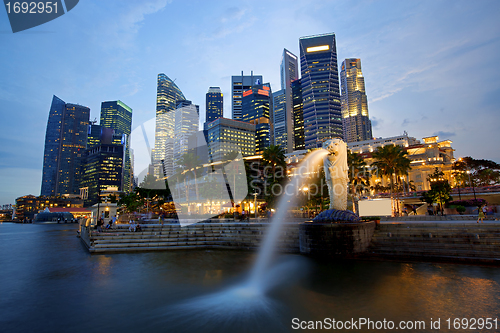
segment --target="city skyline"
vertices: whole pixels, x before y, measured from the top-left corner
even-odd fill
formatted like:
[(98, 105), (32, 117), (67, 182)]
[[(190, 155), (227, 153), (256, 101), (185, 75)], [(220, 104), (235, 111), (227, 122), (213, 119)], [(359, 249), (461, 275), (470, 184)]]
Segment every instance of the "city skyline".
[[(4, 120), (0, 131), (3, 144), (0, 154), (2, 163), (0, 203), (12, 203), (18, 195), (35, 194), (40, 187), (43, 158), (43, 137), (52, 95), (58, 95), (61, 99), (91, 107), (91, 119), (98, 117), (101, 102), (119, 99), (134, 109), (134, 127), (154, 117), (156, 94), (156, 75), (164, 73), (174, 80), (187, 99), (201, 106), (209, 86), (220, 86), (224, 96), (224, 116), (230, 118), (231, 106), (230, 93), (231, 77), (243, 71), (247, 76), (251, 70), (266, 78), (273, 90), (278, 90), (280, 80), (279, 65), (283, 47), (298, 55), (298, 39), (303, 36), (335, 32), (337, 41), (338, 60), (354, 57), (362, 59), (374, 136), (387, 137), (401, 134), (405, 130), (413, 137), (423, 137), (437, 134), (443, 139), (453, 139), (456, 156), (469, 156), (500, 161), (500, 153), (492, 148), (499, 136), (494, 126), (498, 121), (498, 84), (495, 79), (499, 69), (493, 64), (499, 49), (497, 16), (500, 11), (498, 3), (485, 1), (479, 9), (466, 2), (441, 1), (436, 3), (402, 4), (394, 2), (361, 2), (356, 4), (356, 22), (361, 15), (367, 23), (351, 28), (354, 15), (345, 14), (352, 5), (346, 2), (318, 4), (304, 3), (286, 7), (271, 2), (264, 14), (243, 2), (238, 9), (226, 2), (212, 7), (199, 3), (193, 14), (193, 27), (176, 20), (163, 29), (163, 38), (169, 39), (168, 48), (151, 42), (159, 39), (156, 31), (165, 17), (173, 20), (188, 7), (197, 5), (163, 1), (124, 4), (116, 13), (116, 21), (111, 25), (106, 19), (118, 6), (89, 1), (81, 4), (64, 17), (22, 33), (11, 34), (5, 12), (0, 13), (0, 38), (5, 46), (1, 51), (3, 80), (0, 86), (0, 108)], [(256, 26), (273, 32), (265, 45), (250, 37), (243, 41), (233, 40), (237, 33)], [(278, 17), (293, 17), (295, 25), (276, 30), (283, 22)], [(55, 53), (48, 45), (61, 38), (67, 44)], [(200, 27), (209, 19), (216, 23), (205, 30)], [(330, 19), (334, 12), (343, 12), (337, 21)], [(203, 59), (198, 58), (199, 51), (204, 53)]]

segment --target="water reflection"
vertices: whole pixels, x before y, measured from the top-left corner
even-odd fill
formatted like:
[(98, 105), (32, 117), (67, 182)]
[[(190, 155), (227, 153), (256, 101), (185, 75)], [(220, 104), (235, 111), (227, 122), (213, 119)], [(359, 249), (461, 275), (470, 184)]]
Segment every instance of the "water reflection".
[(496, 267), (444, 264), (352, 261), (319, 261), (296, 255), (281, 256), (264, 275), (262, 289), (237, 289), (229, 286), (242, 286), (256, 254), (240, 251), (184, 251), (91, 255), (84, 249), (71, 226), (45, 226), (0, 224), (0, 326), (2, 332), (53, 332), (57, 331), (88, 332), (118, 331), (123, 332), (211, 332), (291, 332), (291, 320), (296, 317), (302, 320), (322, 320), (327, 317), (342, 320), (363, 317), (379, 320), (385, 318), (392, 320), (427, 320), (431, 318), (500, 317), (500, 269)]

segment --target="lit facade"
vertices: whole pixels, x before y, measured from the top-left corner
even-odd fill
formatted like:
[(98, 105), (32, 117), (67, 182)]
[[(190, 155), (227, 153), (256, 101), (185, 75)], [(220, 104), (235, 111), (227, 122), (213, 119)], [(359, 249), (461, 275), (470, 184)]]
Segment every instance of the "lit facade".
[(253, 70), (250, 75), (244, 75), (242, 70), (241, 75), (236, 76), (232, 76), (231, 82), (232, 114), (232, 120), (242, 120), (242, 98), (243, 92), (249, 89), (253, 86), (262, 83), (263, 79), (262, 75), (253, 75)]
[(344, 141), (349, 142), (364, 141), (372, 138), (372, 128), (368, 113), (368, 106), (364, 78), (361, 69), (361, 59), (351, 58), (345, 59), (342, 63), (340, 76), (341, 80), (341, 105), (343, 128), (343, 133)]
[(220, 87), (210, 87), (206, 95), (206, 122), (211, 122), (219, 118), (223, 117), (223, 94), (221, 91)]
[(302, 37), (299, 41), (301, 68), (301, 81), (303, 104), (303, 117), (304, 123), (305, 145), (306, 149), (318, 148), (322, 146), (323, 141), (329, 138), (336, 137), (341, 138), (343, 134), (342, 129), (341, 108), (337, 61), (335, 34), (331, 33), (329, 34)]
[(162, 73), (158, 75), (157, 84), (156, 118), (154, 151), (152, 153), (152, 158), (155, 165), (154, 173), (157, 178), (164, 177), (161, 174), (161, 161), (163, 160), (172, 166), (173, 163), (173, 157), (170, 150), (170, 147), (167, 143), (168, 140), (174, 140), (175, 112), (177, 102), (185, 99), (184, 95), (175, 83), (166, 75)]
[(288, 129), (286, 115), (287, 117), (287, 110), (285, 90), (283, 89), (273, 93), (273, 110), (274, 118), (273, 116), (274, 138), (274, 144), (282, 147), (285, 152), (287, 151), (287, 146), (288, 138), (287, 127)]
[(84, 158), (82, 162), (82, 169), (83, 177), (80, 192), (84, 194), (84, 198), (86, 206), (98, 203), (99, 191), (104, 192), (110, 187), (115, 188), (121, 193), (124, 189), (124, 175), (126, 144), (126, 134), (117, 133), (112, 129), (102, 127), (100, 141), (99, 145), (95, 146), (86, 150)]
[(50, 109), (46, 132), (43, 169), (41, 189), (41, 195), (48, 196), (52, 196), (66, 194), (78, 194), (81, 180), (81, 159), (86, 148), (90, 113), (90, 108), (75, 104), (68, 104), (54, 95)]
[(125, 134), (126, 136), (125, 159), (123, 177), (123, 191), (128, 193), (131, 189), (133, 176), (131, 170), (130, 147), (130, 138), (132, 123), (132, 109), (120, 100), (116, 101), (112, 101), (102, 102), (101, 107), (100, 125), (105, 128), (110, 128), (114, 130), (116, 134)]
[(207, 141), (211, 158), (214, 162), (223, 160), (225, 154), (233, 151), (237, 145), (240, 149), (243, 157), (255, 155), (255, 147), (256, 141), (255, 137), (256, 125), (246, 122), (224, 118), (220, 118), (210, 123), (205, 123), (205, 129), (208, 134), (208, 141)]
[(292, 106), (293, 110), (294, 146), (294, 150), (301, 150), (305, 149), (304, 125), (303, 114), (303, 105), (302, 94), (301, 79), (297, 79), (291, 83), (292, 91)]
[[(187, 153), (189, 148), (189, 138), (198, 132), (199, 125), (199, 110), (198, 106), (193, 104), (189, 101), (180, 101), (175, 111), (174, 139), (173, 142), (173, 162), (172, 171), (174, 172), (180, 165), (180, 161), (183, 155)], [(168, 171), (166, 161), (165, 162), (165, 168), (167, 171), (167, 177), (171, 175)]]
[(15, 215), (16, 219), (20, 220), (29, 219), (34, 219), (36, 214), (48, 208), (58, 207), (61, 208), (79, 208), (83, 207), (83, 200), (79, 196), (75, 195), (51, 196), (41, 196), (37, 197), (33, 195), (25, 195), (16, 199), (16, 206)]
[(256, 149), (256, 154), (262, 154), (264, 149), (268, 147), (271, 143), (271, 133), (273, 129), (271, 119), (272, 95), (270, 86), (267, 82), (266, 84), (256, 85), (250, 89), (243, 92), (242, 97), (242, 121), (249, 122), (256, 126), (256, 141), (255, 145)]
[[(294, 124), (293, 103), (292, 82), (298, 79), (298, 61), (297, 56), (296, 56), (284, 48), (280, 67), (281, 81), (281, 89), (284, 91), (285, 105), (284, 113), (285, 117), (285, 126), (286, 136), (284, 137), (285, 141), (280, 144), (283, 148), (285, 152), (289, 153), (294, 150)], [(274, 144), (278, 145), (276, 138)], [(273, 124), (277, 123), (273, 120)]]
[[(436, 167), (446, 175), (443, 177), (451, 182), (452, 178), (452, 166), (455, 161), (451, 140), (438, 141), (438, 136), (434, 136), (423, 138), (423, 142), (407, 135), (356, 142), (348, 143), (348, 148), (354, 153), (359, 153), (368, 166), (373, 163), (372, 153), (379, 147), (387, 145), (394, 145), (401, 146), (407, 153), (407, 157), (411, 160), (409, 175), (404, 180), (413, 184), (417, 191), (425, 190), (426, 191), (430, 189), (430, 184), (426, 178), (434, 172)], [(382, 177), (377, 177), (376, 173), (372, 173), (372, 178), (369, 183), (373, 185), (379, 182), (384, 186), (388, 186), (389, 180)]]

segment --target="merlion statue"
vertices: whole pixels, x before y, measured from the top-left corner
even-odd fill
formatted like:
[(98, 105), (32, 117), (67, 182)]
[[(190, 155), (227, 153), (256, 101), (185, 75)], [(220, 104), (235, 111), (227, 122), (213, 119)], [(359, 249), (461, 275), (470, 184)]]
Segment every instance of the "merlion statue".
[(330, 209), (343, 210), (347, 210), (348, 163), (347, 165), (347, 145), (342, 139), (329, 139), (323, 143), (322, 148), (328, 150), (329, 154), (324, 159), (324, 169), (330, 200)]

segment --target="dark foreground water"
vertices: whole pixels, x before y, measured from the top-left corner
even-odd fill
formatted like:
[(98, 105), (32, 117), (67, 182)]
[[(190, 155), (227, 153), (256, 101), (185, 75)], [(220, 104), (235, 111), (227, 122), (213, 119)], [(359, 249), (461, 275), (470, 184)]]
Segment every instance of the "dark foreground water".
[[(323, 321), (327, 327), (332, 318), (345, 322), (366, 318), (374, 321), (394, 321), (397, 327), (401, 321), (424, 321), (425, 329), (413, 329), (406, 332), (500, 332), (500, 322), (497, 328), (465, 330), (460, 325), (453, 329), (453, 319), (458, 318), (500, 318), (500, 268), (468, 265), (380, 262), (319, 262), (297, 255), (283, 255), (265, 278), (266, 295), (256, 295), (234, 287), (242, 284), (255, 257), (252, 253), (236, 251), (179, 251), (130, 254), (89, 255), (76, 236), (76, 225), (26, 225), (5, 223), (0, 225), (0, 332), (287, 332), (300, 325), (302, 321)], [(430, 319), (442, 321), (440, 330), (430, 328)], [(389, 329), (376, 330), (364, 328), (355, 332), (389, 332)], [(447, 318), (451, 318), (452, 330), (447, 327)], [(303, 328), (311, 323), (302, 323)]]

